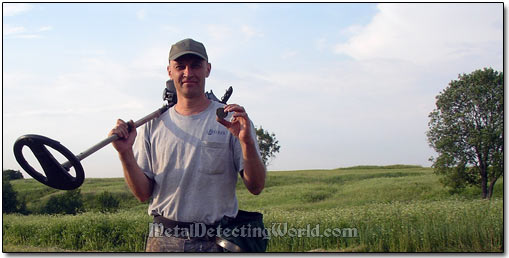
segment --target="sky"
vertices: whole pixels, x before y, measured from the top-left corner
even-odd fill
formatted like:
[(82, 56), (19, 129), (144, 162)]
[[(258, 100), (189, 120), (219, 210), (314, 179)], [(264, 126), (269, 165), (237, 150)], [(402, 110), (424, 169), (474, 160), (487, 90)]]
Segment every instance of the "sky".
[[(206, 83), (206, 90), (212, 90), (219, 98), (230, 85), (235, 89), (229, 102), (244, 106), (254, 124), (275, 134), (281, 148), (268, 167), (268, 171), (315, 169), (330, 169), (360, 165), (408, 164), (430, 166), (429, 158), (437, 155), (427, 143), (428, 115), (435, 107), (435, 97), (461, 74), (488, 67), (503, 71), (503, 3), (278, 3), (189, 3), (158, 4), (124, 3), (29, 3), (21, 4), (3, 3), (3, 132), (3, 169), (22, 170), (15, 160), (12, 149), (16, 139), (23, 134), (38, 134), (57, 140), (77, 155), (106, 137), (118, 118), (136, 120), (163, 106), (162, 93), (168, 76), (166, 70), (169, 47), (183, 38), (192, 38), (205, 44), (212, 67), (212, 72)], [(122, 169), (115, 150), (110, 144), (82, 161), (86, 177), (122, 177)], [(35, 168), (37, 163), (25, 147), (24, 155)]]

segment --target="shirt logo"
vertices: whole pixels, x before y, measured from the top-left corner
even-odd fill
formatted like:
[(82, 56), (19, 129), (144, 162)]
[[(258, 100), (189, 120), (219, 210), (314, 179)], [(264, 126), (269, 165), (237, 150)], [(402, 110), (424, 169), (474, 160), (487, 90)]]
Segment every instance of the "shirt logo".
[(215, 135), (213, 134), (221, 135), (225, 136), (226, 134), (226, 132), (224, 131), (217, 130), (213, 129), (209, 129), (208, 134), (209, 135)]

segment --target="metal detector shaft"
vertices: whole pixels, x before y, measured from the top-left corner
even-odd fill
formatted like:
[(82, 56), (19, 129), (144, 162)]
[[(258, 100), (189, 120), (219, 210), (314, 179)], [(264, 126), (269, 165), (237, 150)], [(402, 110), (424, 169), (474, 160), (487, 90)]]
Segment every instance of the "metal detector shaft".
[[(75, 156), (80, 161), (102, 148), (119, 138), (119, 136), (115, 134), (105, 138), (105, 139), (86, 150)], [(134, 123), (135, 127), (136, 128), (137, 128), (142, 125), (149, 121), (158, 117), (167, 110), (168, 110), (169, 106), (170, 105), (164, 105), (164, 106), (160, 108), (148, 115), (140, 119)], [(69, 161), (64, 162), (66, 163), (60, 164), (67, 170), (69, 170), (72, 166), (71, 162)]]

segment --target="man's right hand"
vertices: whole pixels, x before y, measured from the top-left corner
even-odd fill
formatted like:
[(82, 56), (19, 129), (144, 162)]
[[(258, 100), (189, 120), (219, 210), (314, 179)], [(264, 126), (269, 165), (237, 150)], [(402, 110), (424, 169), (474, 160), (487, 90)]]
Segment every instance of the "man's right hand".
[[(112, 142), (114, 148), (118, 151), (120, 160), (124, 171), (124, 177), (129, 188), (137, 199), (144, 202), (151, 197), (153, 188), (153, 182), (149, 179), (147, 177), (138, 165), (134, 156), (132, 148), (137, 134), (135, 124), (131, 119), (127, 124), (119, 118), (115, 127), (109, 133), (110, 136), (114, 134), (118, 135), (120, 138)], [(127, 130), (130, 124), (131, 131)]]
[[(127, 151), (132, 151), (132, 147), (134, 143), (137, 134), (135, 126), (133, 121), (131, 119), (128, 123), (125, 122), (121, 119), (118, 119), (115, 127), (110, 131), (108, 135), (110, 136), (114, 134), (118, 135), (120, 138), (112, 142), (112, 144), (119, 153), (123, 153)], [(128, 131), (129, 124), (131, 128), (131, 132)]]

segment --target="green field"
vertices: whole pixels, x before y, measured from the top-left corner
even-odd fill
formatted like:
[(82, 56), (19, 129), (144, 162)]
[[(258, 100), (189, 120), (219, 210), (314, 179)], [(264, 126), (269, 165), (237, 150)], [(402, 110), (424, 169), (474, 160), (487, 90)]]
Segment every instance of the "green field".
[[(340, 252), (503, 252), (504, 229), (503, 225), (503, 178), (497, 182), (492, 200), (480, 200), (480, 190), (468, 187), (462, 194), (450, 195), (430, 169), (414, 166), (395, 165), (382, 167), (374, 166), (362, 166), (333, 170), (269, 171), (264, 191), (258, 196), (250, 195), (240, 181), (237, 188), (240, 209), (263, 212), (264, 222), (268, 230), (285, 231), (281, 225), (286, 225), (288, 230), (281, 235), (271, 235), (268, 252), (298, 252), (317, 251)], [(121, 198), (121, 209), (116, 213), (85, 212), (77, 215), (3, 215), (3, 252), (10, 252), (86, 252), (90, 251), (113, 252), (143, 252), (150, 219), (146, 212), (147, 204), (137, 202), (129, 192), (122, 178), (105, 179), (86, 179), (81, 189), (87, 209), (87, 201), (104, 191), (108, 191)], [(15, 190), (26, 199), (28, 209), (36, 209), (53, 195), (63, 193), (31, 180), (16, 180), (11, 182)], [(341, 232), (346, 229), (351, 233), (355, 229), (356, 235), (323, 236), (327, 232)], [(302, 231), (300, 236), (295, 234), (299, 229), (318, 229), (321, 236), (311, 235)]]

